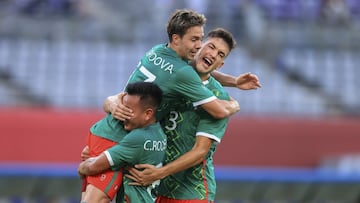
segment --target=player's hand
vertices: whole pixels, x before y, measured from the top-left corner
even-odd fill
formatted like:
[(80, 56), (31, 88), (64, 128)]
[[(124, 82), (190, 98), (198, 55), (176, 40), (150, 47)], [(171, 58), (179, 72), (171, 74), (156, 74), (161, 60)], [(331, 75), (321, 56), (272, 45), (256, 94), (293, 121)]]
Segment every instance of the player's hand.
[(81, 179), (85, 179), (86, 176), (78, 171), (78, 175), (80, 178)]
[(256, 75), (249, 72), (239, 75), (236, 79), (236, 87), (243, 90), (251, 90), (260, 88), (261, 86), (259, 79)]
[(232, 97), (230, 95), (230, 102), (232, 102), (231, 105), (232, 103), (232, 108), (231, 115), (234, 114), (240, 110), (240, 105), (237, 100), (236, 100)]
[(123, 104), (123, 97), (127, 94), (123, 92), (119, 94), (118, 95), (116, 102), (110, 107), (110, 111), (113, 117), (121, 121), (128, 120), (126, 119), (130, 119), (133, 117), (133, 113), (132, 109), (129, 108), (124, 105)]
[(78, 171), (77, 169), (78, 173), (78, 175), (80, 178), (81, 179), (85, 179), (86, 175), (82, 173), (81, 172), (80, 170), (81, 162), (78, 167)]
[(88, 146), (85, 146), (82, 151), (81, 154), (81, 160), (83, 161), (89, 158), (90, 157), (89, 148)]
[(134, 166), (136, 167), (130, 167), (126, 169), (129, 171), (129, 174), (125, 174), (126, 177), (132, 180), (134, 181), (128, 184), (130, 185), (145, 186), (149, 185), (155, 181), (160, 179), (158, 171), (159, 168), (157, 168), (153, 165), (147, 164), (138, 164)]

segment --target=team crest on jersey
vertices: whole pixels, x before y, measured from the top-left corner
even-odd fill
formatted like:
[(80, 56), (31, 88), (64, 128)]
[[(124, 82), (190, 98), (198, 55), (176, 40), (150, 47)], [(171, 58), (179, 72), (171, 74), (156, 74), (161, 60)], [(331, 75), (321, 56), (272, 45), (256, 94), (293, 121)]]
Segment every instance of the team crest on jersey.
[(104, 181), (106, 178), (106, 174), (101, 174), (100, 181)]

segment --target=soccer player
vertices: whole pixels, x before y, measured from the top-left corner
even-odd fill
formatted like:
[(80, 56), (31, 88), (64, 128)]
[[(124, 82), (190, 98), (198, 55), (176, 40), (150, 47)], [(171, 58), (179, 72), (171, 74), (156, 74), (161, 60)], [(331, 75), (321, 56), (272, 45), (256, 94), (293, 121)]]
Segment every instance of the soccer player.
[[(129, 83), (126, 88), (126, 93), (123, 99), (123, 104), (134, 110), (134, 117), (123, 122), (124, 133), (118, 135), (122, 142), (115, 143), (116, 137), (109, 137), (105, 134), (99, 136), (89, 133), (87, 145), (88, 145), (91, 157), (87, 159), (80, 164), (78, 169), (79, 175), (87, 180), (87, 186), (82, 198), (82, 202), (90, 203), (109, 202), (113, 199), (115, 195), (120, 189), (124, 189), (125, 197), (128, 202), (154, 202), (155, 197), (152, 192), (153, 187), (160, 182), (155, 180), (154, 184), (148, 187), (130, 186), (126, 183), (128, 182), (126, 176), (123, 181), (122, 169), (126, 166), (144, 162), (149, 164), (161, 166), (163, 160), (166, 147), (166, 137), (160, 125), (156, 120), (155, 113), (162, 100), (162, 91), (156, 84), (145, 82), (138, 82), (134, 83)], [(97, 128), (96, 124), (91, 128)], [(124, 188), (121, 187), (124, 180)]]
[[(205, 203), (214, 202), (216, 190), (216, 185), (214, 173), (213, 159), (212, 158), (217, 145), (222, 139), (228, 123), (228, 118), (220, 119), (215, 119), (201, 108), (193, 111), (172, 111), (169, 119), (165, 123), (165, 132), (168, 138), (168, 147), (166, 151), (165, 166), (157, 168), (147, 164), (140, 164), (135, 166), (145, 170), (139, 171), (135, 169), (130, 169), (131, 176), (126, 176), (138, 182), (132, 185), (146, 185), (153, 179), (162, 179), (159, 189), (159, 196), (156, 203)], [(230, 51), (235, 47), (236, 43), (232, 36), (228, 31), (219, 28), (209, 32), (204, 44), (192, 62), (203, 82), (218, 98), (225, 99), (231, 99), (223, 87), (209, 74), (213, 71), (221, 67), (224, 63), (225, 58), (229, 55)]]

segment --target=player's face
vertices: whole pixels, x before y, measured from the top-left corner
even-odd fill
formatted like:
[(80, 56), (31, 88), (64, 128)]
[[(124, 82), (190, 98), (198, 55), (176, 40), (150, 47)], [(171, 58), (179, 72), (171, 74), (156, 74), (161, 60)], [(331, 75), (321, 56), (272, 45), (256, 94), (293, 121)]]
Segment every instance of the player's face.
[(230, 50), (226, 42), (221, 38), (213, 37), (215, 38), (209, 38), (203, 45), (195, 57), (196, 66), (195, 68), (198, 73), (203, 75), (205, 74), (209, 74), (216, 69), (221, 67), (224, 63), (224, 61)]
[(130, 95), (126, 94), (123, 98), (123, 105), (124, 105), (133, 110), (134, 116), (130, 119), (124, 121), (124, 129), (128, 131), (130, 131), (134, 129), (139, 128), (145, 127), (147, 115), (145, 110), (142, 106), (140, 102), (140, 97), (135, 95)]
[(202, 39), (204, 35), (204, 30), (202, 26), (196, 26), (189, 28), (183, 37), (178, 39), (177, 41), (179, 49), (178, 55), (185, 60), (192, 60), (198, 51), (201, 47), (202, 43)]

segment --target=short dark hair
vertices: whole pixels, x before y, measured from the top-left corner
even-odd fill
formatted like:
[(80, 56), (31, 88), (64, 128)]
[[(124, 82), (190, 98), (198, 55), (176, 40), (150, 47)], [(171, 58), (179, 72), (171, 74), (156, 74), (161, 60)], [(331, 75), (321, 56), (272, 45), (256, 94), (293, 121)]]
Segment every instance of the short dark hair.
[(209, 31), (206, 37), (206, 39), (211, 38), (220, 38), (224, 40), (227, 44), (229, 48), (229, 52), (230, 51), (236, 47), (236, 41), (232, 34), (227, 30), (223, 28), (216, 28), (210, 31)]
[(181, 37), (183, 37), (188, 29), (195, 26), (204, 26), (206, 22), (206, 17), (202, 14), (196, 12), (192, 10), (186, 9), (178, 9), (171, 15), (168, 21), (167, 26), (167, 32), (170, 42), (172, 41), (172, 36), (173, 34), (177, 34)]
[(125, 92), (130, 95), (135, 95), (140, 96), (140, 101), (142, 105), (146, 108), (150, 106), (156, 110), (160, 105), (162, 101), (162, 97), (163, 93), (159, 86), (154, 83), (148, 82), (135, 82), (133, 83), (129, 83), (126, 87)]

